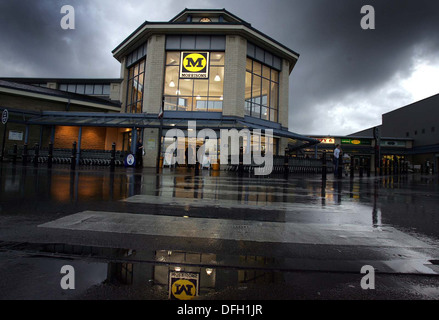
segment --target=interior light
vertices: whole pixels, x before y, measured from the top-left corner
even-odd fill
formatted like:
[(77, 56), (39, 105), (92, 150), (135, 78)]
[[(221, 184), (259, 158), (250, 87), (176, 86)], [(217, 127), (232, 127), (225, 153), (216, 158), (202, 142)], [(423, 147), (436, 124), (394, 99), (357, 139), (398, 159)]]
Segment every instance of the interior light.
[(197, 95), (196, 100), (201, 100), (201, 99), (200, 95)]
[(223, 101), (223, 96), (222, 97), (221, 95), (220, 100)]
[(214, 81), (218, 82), (221, 81), (221, 77), (218, 75), (216, 75), (214, 79)]
[(171, 80), (171, 83), (170, 81), (169, 85), (171, 88), (175, 87), (175, 84), (173, 80)]
[(209, 277), (213, 272), (213, 269), (209, 268), (206, 268), (206, 272)]
[(178, 95), (180, 95), (181, 91), (179, 90), (177, 90), (176, 93)]
[(181, 270), (181, 267), (175, 267), (175, 271), (178, 272), (182, 271)]

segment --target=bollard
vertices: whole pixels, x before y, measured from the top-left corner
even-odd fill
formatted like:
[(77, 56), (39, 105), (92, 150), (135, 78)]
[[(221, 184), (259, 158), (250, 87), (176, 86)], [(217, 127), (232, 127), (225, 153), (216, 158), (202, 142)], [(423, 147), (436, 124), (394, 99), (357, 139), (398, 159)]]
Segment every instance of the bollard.
[(285, 148), (284, 163), (284, 174), (287, 175), (288, 175), (289, 171), (289, 155), (288, 157), (289, 148)]
[(355, 164), (355, 160), (353, 156), (351, 156), (350, 172), (350, 177), (353, 178), (354, 178)]
[(367, 165), (367, 177), (370, 177), (371, 175), (371, 160), (369, 157), (366, 161)]
[(53, 158), (53, 143), (51, 142), (49, 143), (48, 158), (48, 168), (52, 168)]
[(244, 154), (243, 156), (243, 147), (240, 147), (239, 156), (239, 160), (238, 171), (239, 175), (242, 175), (244, 171), (243, 158)]
[(115, 169), (115, 159), (116, 147), (116, 143), (113, 142), (112, 146), (111, 155), (110, 166), (110, 170), (112, 173)]
[(13, 165), (16, 165), (17, 156), (18, 152), (18, 148), (17, 144), (14, 144), (13, 153), (13, 157), (12, 161)]
[(34, 167), (38, 167), (39, 150), (39, 145), (40, 144), (36, 143), (34, 149), (34, 154), (33, 163)]
[(77, 145), (76, 141), (74, 142), (73, 143), (71, 159), (71, 170), (75, 170), (76, 168), (76, 156), (77, 148), (76, 150)]
[(22, 160), (22, 164), (25, 165), (27, 164), (27, 148), (28, 148), (27, 144), (24, 144), (23, 149)]
[(327, 178), (327, 165), (326, 156), (326, 152), (323, 152), (322, 159), (322, 180), (326, 180)]
[(362, 178), (364, 174), (364, 159), (362, 156), (359, 160), (359, 177)]

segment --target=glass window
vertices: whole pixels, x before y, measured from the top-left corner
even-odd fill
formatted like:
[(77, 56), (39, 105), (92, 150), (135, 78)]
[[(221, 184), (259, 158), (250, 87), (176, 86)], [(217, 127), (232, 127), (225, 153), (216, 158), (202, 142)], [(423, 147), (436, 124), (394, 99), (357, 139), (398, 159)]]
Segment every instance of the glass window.
[(76, 88), (76, 93), (80, 94), (84, 94), (85, 92), (85, 85), (83, 84), (78, 84)]
[(209, 98), (208, 105), (208, 111), (215, 112), (221, 112), (222, 110), (222, 106), (223, 100), (222, 102), (222, 97), (218, 98)]
[(210, 55), (210, 65), (213, 66), (224, 66), (224, 53), (222, 52), (218, 52)]
[(59, 88), (59, 90), (63, 91), (67, 91), (67, 84), (61, 84)]
[(169, 66), (178, 66), (180, 63), (180, 53), (178, 52), (168, 52), (166, 56), (166, 65)]
[(104, 95), (110, 95), (110, 85), (104, 85), (103, 92)]
[(179, 67), (177, 66), (168, 66), (166, 67), (165, 78), (165, 95), (171, 95), (169, 96), (177, 95), (178, 86), (179, 78)]
[(269, 106), (269, 99), (270, 85), (270, 81), (266, 79), (262, 79), (262, 90), (261, 95), (262, 99), (261, 104), (265, 106)]
[(197, 97), (196, 104), (196, 111), (207, 111), (207, 102), (206, 100), (202, 100), (201, 97), (199, 100)]
[[(165, 89), (164, 91), (167, 110), (190, 111), (213, 111), (217, 112), (222, 110), (224, 78), (224, 52), (210, 52), (210, 64), (209, 79), (179, 79), (180, 61), (181, 52), (167, 52), (166, 56), (165, 77)], [(177, 100), (172, 100), (171, 97), (176, 97)], [(197, 37), (198, 40), (201, 36)]]
[(185, 96), (192, 96), (193, 94), (193, 84), (194, 80), (190, 79), (181, 79), (179, 83), (179, 86), (178, 95)]
[(76, 91), (76, 84), (68, 84), (68, 86), (67, 91), (73, 93), (77, 92)]
[(276, 83), (271, 82), (270, 103), (270, 107), (273, 108), (277, 109), (278, 107), (278, 94), (279, 90), (278, 88), (278, 84)]
[(275, 82), (279, 82), (279, 72), (275, 70), (272, 69), (271, 72), (271, 80)]
[(269, 120), (269, 109), (266, 107), (262, 106), (261, 109), (261, 119), (268, 120)]
[(254, 74), (252, 80), (252, 102), (260, 105), (261, 103), (261, 77), (258, 76)]
[(177, 109), (177, 104), (178, 100), (177, 97), (165, 97), (164, 108), (164, 110), (176, 111)]
[(278, 103), (279, 95), (278, 72), (268, 67), (248, 58), (247, 61), (247, 68), (245, 84), (245, 115), (275, 122), (278, 122)]
[[(136, 64), (130, 67), (128, 73), (129, 75), (128, 82), (126, 108), (126, 113), (141, 113), (142, 111), (143, 100), (144, 86), (144, 82), (145, 62), (141, 61)], [(95, 87), (95, 95), (97, 90), (96, 86)], [(101, 87), (101, 95), (103, 89)]]
[[(178, 103), (177, 110), (179, 111), (191, 111), (191, 103), (192, 101), (187, 98), (178, 98)], [(189, 107), (189, 110), (188, 109)]]
[(208, 96), (208, 81), (204, 80), (194, 80), (194, 96), (199, 97), (199, 96), (206, 97)]
[(252, 115), (253, 117), (260, 118), (260, 106), (255, 104), (253, 104), (252, 109)]
[(265, 66), (263, 66), (263, 69), (262, 76), (267, 79), (270, 80), (270, 71), (271, 69), (269, 67)]
[(222, 67), (211, 67), (210, 71), (209, 86), (209, 96), (221, 97), (223, 95), (224, 77), (224, 68)]
[(94, 88), (94, 94), (97, 95), (102, 95), (103, 91), (103, 85), (100, 85), (96, 84)]
[(253, 71), (252, 71), (254, 74), (261, 75), (262, 67), (262, 66), (259, 62), (253, 61)]
[(85, 94), (90, 95), (94, 94), (93, 93), (94, 85), (90, 84), (87, 84), (85, 90)]
[(252, 72), (252, 61), (251, 59), (247, 59), (246, 64), (246, 69), (247, 71)]

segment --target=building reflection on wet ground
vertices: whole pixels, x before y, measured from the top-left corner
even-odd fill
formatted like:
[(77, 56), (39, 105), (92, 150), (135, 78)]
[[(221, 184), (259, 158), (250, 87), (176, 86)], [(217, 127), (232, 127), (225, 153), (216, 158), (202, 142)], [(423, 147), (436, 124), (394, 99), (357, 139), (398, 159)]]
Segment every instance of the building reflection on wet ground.
[[(52, 169), (13, 166), (6, 164), (0, 167), (0, 217), (13, 225), (0, 227), (0, 252), (21, 252), (37, 258), (70, 259), (89, 262), (88, 268), (96, 266), (95, 280), (85, 285), (106, 283), (135, 286), (147, 286), (158, 288), (152, 298), (168, 298), (170, 290), (169, 281), (171, 272), (196, 274), (200, 295), (208, 296), (231, 286), (247, 284), (279, 284), (291, 281), (293, 272), (323, 272), (325, 268), (312, 266), (306, 261), (290, 263), (290, 258), (268, 253), (262, 255), (214, 250), (201, 253), (176, 246), (165, 247), (120, 249), (114, 246), (77, 245), (65, 243), (33, 244), (29, 242), (14, 241), (14, 223), (34, 226), (85, 210), (105, 211), (209, 219), (329, 225), (352, 225), (379, 228), (389, 226), (419, 238), (429, 244), (435, 244), (439, 238), (439, 217), (436, 212), (439, 195), (438, 178), (419, 175), (322, 180), (319, 175), (291, 175), (286, 179), (283, 175), (266, 177), (237, 176), (226, 172), (201, 171), (199, 175), (185, 169), (173, 171), (165, 170), (160, 174), (147, 170), (118, 169), (113, 173), (103, 169), (80, 169), (72, 172), (67, 168), (59, 167)], [(247, 227), (240, 222), (239, 228)]]

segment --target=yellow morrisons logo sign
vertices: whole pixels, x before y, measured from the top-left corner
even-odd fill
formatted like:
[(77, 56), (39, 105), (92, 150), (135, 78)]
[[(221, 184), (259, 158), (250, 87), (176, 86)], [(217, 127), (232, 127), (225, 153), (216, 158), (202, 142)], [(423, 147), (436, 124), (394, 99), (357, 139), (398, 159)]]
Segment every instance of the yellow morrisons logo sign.
[(180, 78), (187, 79), (208, 79), (209, 75), (209, 52), (182, 52), (181, 55)]

